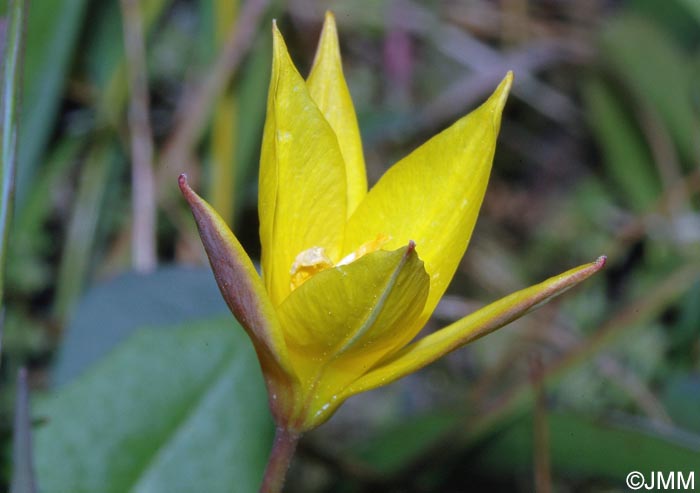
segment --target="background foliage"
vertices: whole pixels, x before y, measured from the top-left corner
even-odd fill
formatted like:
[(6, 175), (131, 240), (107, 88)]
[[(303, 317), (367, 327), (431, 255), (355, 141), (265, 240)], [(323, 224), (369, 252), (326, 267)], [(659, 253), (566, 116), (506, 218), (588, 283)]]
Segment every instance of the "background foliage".
[[(176, 193), (176, 176), (183, 171), (233, 226), (249, 252), (257, 255), (256, 173), (270, 65), (270, 20), (276, 17), (303, 75), (310, 67), (325, 8), (336, 11), (346, 74), (358, 111), (371, 184), (397, 159), (484, 99), (509, 68), (516, 72), (514, 91), (506, 109), (492, 179), (470, 249), (427, 331), (458, 318), (482, 304), (604, 253), (610, 258), (606, 272), (555, 303), (396, 384), (351, 399), (329, 423), (305, 437), (290, 476), (288, 491), (310, 492), (545, 491), (626, 491), (623, 480), (629, 471), (700, 471), (700, 28), (700, 4), (694, 0), (560, 1), (539, 0), (445, 1), (370, 0), (355, 2), (228, 0), (63, 1), (33, 0), (26, 15), (26, 44), (4, 35), (3, 89), (16, 88), (7, 53), (25, 53), (21, 111), (3, 120), (3, 129), (19, 128), (18, 154), (3, 140), (3, 191), (12, 182), (7, 163), (17, 162), (14, 201), (5, 268), (0, 403), (0, 434), (5, 445), (0, 490), (11, 484), (13, 403), (17, 395), (18, 418), (29, 418), (22, 384), (16, 392), (17, 369), (28, 366), (36, 481), (41, 491), (255, 491), (270, 447), (271, 429), (261, 377), (250, 345), (220, 300), (188, 211)], [(33, 491), (24, 454), (15, 455), (13, 491)], [(17, 452), (26, 449), (29, 419), (17, 419)], [(12, 6), (4, 10), (4, 33), (12, 33)], [(130, 181), (152, 169), (152, 180)], [(152, 200), (157, 210), (137, 207)]]

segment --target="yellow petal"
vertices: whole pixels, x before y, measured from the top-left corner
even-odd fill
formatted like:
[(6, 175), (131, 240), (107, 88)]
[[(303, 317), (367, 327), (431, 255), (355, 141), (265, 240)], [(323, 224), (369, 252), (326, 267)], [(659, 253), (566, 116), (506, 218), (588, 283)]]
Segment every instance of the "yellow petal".
[(278, 309), (280, 323), (284, 327), (291, 358), (301, 383), (301, 388), (308, 389), (310, 404), (319, 408), (331, 401), (332, 397), (357, 378), (390, 350), (394, 349), (404, 327), (419, 317), (428, 294), (429, 280), (421, 261), (416, 254), (414, 246), (410, 245), (392, 252), (378, 251), (366, 255), (354, 262), (320, 272), (291, 293)]
[(387, 235), (392, 239), (384, 248), (395, 248), (411, 239), (416, 240), (418, 253), (431, 279), (430, 292), (421, 321), (405, 332), (405, 343), (413, 338), (432, 312), (446, 289), (467, 247), (482, 202), (489, 176), (503, 109), (512, 81), (512, 74), (508, 73), (492, 96), (480, 107), (431, 139), (392, 167), (371, 190), (350, 219), (346, 231), (345, 252), (354, 251), (358, 246), (379, 234)]
[(594, 262), (577, 267), (543, 282), (512, 294), (481, 309), (440, 330), (409, 345), (386, 360), (381, 362), (377, 366), (347, 388), (342, 397), (344, 399), (352, 395), (390, 383), (422, 368), (457, 348), (484, 336), (535, 309), (599, 271), (605, 264), (607, 258), (601, 257)]
[(179, 186), (192, 211), (217, 283), (228, 306), (249, 335), (257, 351), (271, 356), (286, 373), (293, 374), (289, 361), (285, 339), (275, 311), (252, 262), (237, 239), (217, 212), (190, 188), (185, 175), (179, 177)]
[(331, 12), (327, 12), (313, 65), (307, 83), (311, 96), (336, 134), (346, 166), (347, 188), (347, 216), (349, 217), (365, 196), (367, 192), (367, 183), (361, 138), (353, 103), (343, 73), (335, 19)]
[(263, 277), (273, 303), (276, 307), (290, 292), (290, 269), (298, 253), (313, 247), (321, 247), (333, 261), (338, 261), (346, 218), (346, 183), (344, 163), (335, 135), (309, 94), (306, 85), (290, 59), (283, 39), (276, 26), (273, 26), (273, 63), (266, 120), (261, 151), (261, 164), (259, 184), (259, 208)]

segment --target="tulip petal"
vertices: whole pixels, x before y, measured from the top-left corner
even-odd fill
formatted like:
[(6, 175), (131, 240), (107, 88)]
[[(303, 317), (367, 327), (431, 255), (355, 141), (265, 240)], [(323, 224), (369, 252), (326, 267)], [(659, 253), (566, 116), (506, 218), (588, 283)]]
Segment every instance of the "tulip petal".
[[(429, 279), (412, 243), (407, 247), (390, 252), (381, 250), (366, 255), (352, 263), (320, 272), (290, 294), (278, 309), (279, 322), (284, 327), (291, 358), (299, 376), (302, 388), (311, 389), (318, 394), (337, 392), (367, 370), (394, 346), (394, 340), (406, 324), (420, 315), (428, 294)], [(315, 388), (319, 380), (326, 389)]]
[(179, 186), (192, 211), (216, 280), (224, 299), (236, 318), (245, 329), (252, 341), (259, 355), (263, 354), (272, 359), (286, 374), (294, 375), (288, 364), (287, 348), (283, 333), (276, 314), (254, 265), (232, 232), (215, 210), (189, 187), (185, 174), (179, 176)]
[(388, 384), (420, 369), (456, 349), (488, 334), (535, 309), (596, 273), (605, 266), (606, 258), (601, 256), (594, 262), (577, 267), (543, 282), (512, 294), (481, 309), (436, 332), (416, 341), (380, 363), (343, 391), (341, 400), (355, 394)]
[(346, 231), (344, 252), (351, 252), (364, 242), (381, 234), (389, 236), (392, 240), (383, 247), (391, 250), (413, 238), (418, 246), (418, 252), (431, 279), (430, 293), (422, 317), (405, 332), (405, 343), (413, 338), (431, 314), (447, 287), (467, 247), (482, 202), (489, 176), (503, 109), (512, 81), (512, 73), (508, 73), (494, 93), (483, 105), (428, 141), (389, 169), (371, 190), (350, 219)]
[(289, 57), (283, 38), (275, 25), (273, 29), (273, 62), (266, 120), (262, 144), (259, 189), (259, 208), (263, 279), (274, 305), (278, 306), (290, 291), (290, 269), (297, 255), (311, 247), (320, 247), (331, 260), (338, 261), (346, 218), (346, 188), (345, 167), (335, 134), (310, 96), (306, 84), (297, 71)]
[(313, 65), (307, 83), (311, 96), (336, 134), (346, 167), (347, 189), (347, 217), (352, 214), (367, 193), (367, 183), (361, 138), (354, 106), (343, 73), (335, 19), (331, 12), (327, 12)]

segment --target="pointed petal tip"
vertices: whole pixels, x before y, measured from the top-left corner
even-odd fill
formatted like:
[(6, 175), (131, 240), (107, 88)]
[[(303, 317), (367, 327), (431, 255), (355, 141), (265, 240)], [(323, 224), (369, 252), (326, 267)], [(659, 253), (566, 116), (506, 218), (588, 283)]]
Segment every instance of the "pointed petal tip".
[(574, 268), (558, 276), (560, 280), (562, 280), (571, 287), (592, 276), (604, 268), (607, 262), (607, 256), (601, 255), (594, 261), (587, 264), (584, 264)]
[[(288, 59), (290, 64), (292, 63), (289, 57), (287, 45), (281, 32), (278, 27), (276, 19), (273, 19), (272, 26), (273, 45), (272, 50), (273, 75), (277, 67), (284, 65), (283, 60)], [(274, 74), (272, 78), (274, 81)]]
[(416, 244), (414, 240), (409, 240), (407, 247), (407, 253), (410, 253), (414, 251), (416, 246)]
[(337, 28), (334, 14), (329, 10), (326, 12), (316, 52), (312, 66), (312, 73), (320, 62), (320, 58), (327, 57), (334, 60), (334, 62), (339, 62), (340, 58), (340, 52)]
[(514, 80), (514, 74), (512, 70), (509, 70), (506, 74), (505, 76), (499, 84), (499, 89), (503, 90), (510, 91), (512, 84)]
[(277, 20), (273, 18), (272, 23), (273, 49), (273, 55), (277, 53), (281, 46), (285, 46), (284, 39), (281, 33), (277, 24)]
[(580, 267), (579, 268), (582, 272), (586, 273), (586, 277), (595, 273), (603, 269), (607, 263), (607, 255), (601, 255), (594, 261)]
[(335, 16), (332, 11), (328, 10), (325, 13), (323, 26), (322, 29), (322, 38), (324, 33), (333, 33), (337, 36), (337, 31), (336, 20)]
[(418, 254), (416, 250), (416, 242), (413, 240), (409, 240), (408, 244), (406, 245), (404, 253), (402, 258), (402, 262), (407, 262), (411, 257), (415, 256), (422, 266), (423, 265), (423, 261)]
[(321, 39), (330, 36), (326, 41), (336, 45), (338, 44), (338, 38), (336, 21), (335, 16), (330, 10), (327, 10), (325, 14), (324, 21), (322, 28)]
[(506, 75), (499, 84), (497, 88), (494, 92), (490, 99), (495, 105), (499, 114), (505, 105), (507, 99), (513, 84), (514, 76), (512, 71), (508, 71)]
[(196, 207), (196, 204), (200, 203), (202, 200), (197, 194), (190, 186), (188, 180), (187, 174), (183, 173), (178, 176), (178, 184), (182, 194), (185, 199), (190, 206), (192, 208)]
[(182, 194), (188, 202), (191, 202), (192, 196), (194, 192), (192, 190), (189, 185), (187, 176), (184, 172), (178, 176), (178, 184)]

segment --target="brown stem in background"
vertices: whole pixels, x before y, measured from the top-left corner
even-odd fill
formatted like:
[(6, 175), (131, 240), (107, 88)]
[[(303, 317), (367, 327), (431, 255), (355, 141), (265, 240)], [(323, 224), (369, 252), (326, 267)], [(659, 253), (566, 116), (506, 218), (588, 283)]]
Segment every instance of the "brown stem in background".
[(277, 426), (273, 446), (264, 475), (262, 484), (260, 489), (260, 493), (280, 493), (284, 485), (287, 472), (301, 435), (290, 431), (281, 427)]
[(131, 96), (129, 102), (128, 118), (131, 144), (133, 217), (132, 226), (132, 261), (135, 271), (148, 272), (154, 269), (157, 263), (156, 246), (156, 214), (155, 183), (153, 169), (153, 146), (152, 133), (149, 120), (149, 96), (141, 8), (137, 0), (121, 0), (128, 81)]

